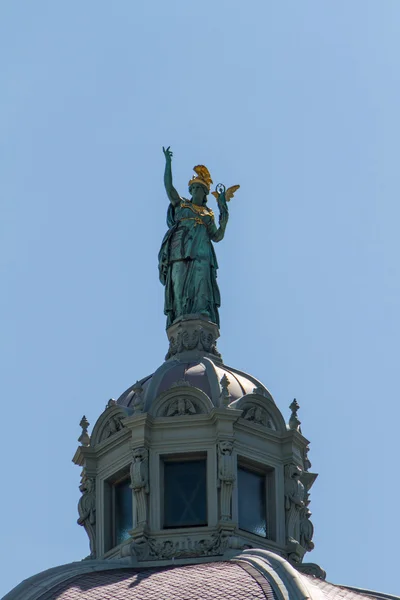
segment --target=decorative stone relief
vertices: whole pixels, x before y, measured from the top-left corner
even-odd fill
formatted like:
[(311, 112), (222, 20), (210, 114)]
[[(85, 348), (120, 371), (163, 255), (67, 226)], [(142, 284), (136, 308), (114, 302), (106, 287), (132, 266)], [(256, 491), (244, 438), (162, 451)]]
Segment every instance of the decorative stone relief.
[(165, 416), (170, 417), (175, 416), (192, 415), (197, 413), (196, 408), (193, 402), (187, 398), (183, 396), (179, 396), (174, 399), (168, 404), (165, 412)]
[(133, 458), (130, 469), (131, 483), (130, 487), (131, 487), (135, 495), (136, 501), (136, 522), (138, 526), (147, 524), (147, 496), (149, 493), (149, 474), (148, 451), (145, 447), (141, 447), (133, 450)]
[(85, 530), (89, 538), (90, 550), (90, 554), (89, 558), (95, 559), (96, 555), (95, 543), (96, 539), (96, 506), (95, 483), (95, 479), (86, 476), (85, 472), (83, 469), (81, 481), (79, 488), (82, 494), (78, 504), (78, 510), (79, 516), (77, 523), (85, 528)]
[(242, 417), (243, 419), (265, 426), (270, 429), (277, 430), (272, 420), (268, 414), (266, 410), (257, 405), (252, 405), (246, 408), (245, 407)]
[(216, 357), (222, 358), (216, 347), (216, 340), (219, 336), (219, 332), (216, 325), (206, 320), (200, 319), (197, 315), (193, 315), (193, 319), (184, 319), (171, 325), (167, 330), (167, 334), (169, 341), (169, 349), (165, 359), (167, 360), (176, 355), (181, 353), (195, 350), (211, 354)]
[(86, 418), (85, 414), (81, 419), (80, 424), (81, 429), (82, 427), (82, 432), (78, 440), (81, 444), (83, 446), (89, 446), (90, 444), (90, 437), (88, 433), (88, 428), (90, 424)]
[(291, 411), (291, 415), (289, 421), (289, 429), (299, 431), (301, 434), (301, 426), (300, 428), (301, 423), (298, 417), (297, 413), (300, 408), (300, 407), (296, 399), (294, 399), (290, 405), (289, 407)]
[(224, 406), (228, 406), (230, 398), (230, 394), (229, 389), (230, 381), (227, 376), (228, 375), (224, 374), (220, 381), (221, 389), (220, 397), (221, 403)]
[(154, 400), (149, 408), (149, 414), (154, 417), (163, 417), (188, 416), (198, 414), (208, 414), (214, 407), (208, 395), (201, 390), (191, 385), (179, 386), (177, 385), (164, 391)]
[(136, 556), (138, 561), (155, 560), (166, 560), (176, 558), (189, 558), (222, 555), (228, 547), (229, 537), (223, 530), (205, 538), (198, 540), (194, 540), (188, 537), (177, 540), (158, 540), (144, 536), (134, 541), (131, 546), (132, 553)]
[(300, 543), (301, 534), (300, 533), (300, 524), (303, 516), (302, 512), (305, 506), (304, 500), (305, 490), (303, 483), (299, 480), (303, 470), (297, 465), (292, 463), (285, 466), (285, 498), (286, 520), (286, 531), (287, 541)]
[(218, 486), (220, 489), (220, 501), (221, 521), (230, 521), (232, 517), (231, 506), (233, 485), (235, 480), (235, 472), (232, 453), (233, 451), (233, 443), (230, 441), (221, 441), (218, 445)]
[(111, 416), (105, 425), (100, 435), (99, 442), (104, 440), (110, 437), (116, 433), (122, 430), (124, 426), (123, 427), (122, 421), (125, 417), (125, 415), (117, 414), (118, 415)]

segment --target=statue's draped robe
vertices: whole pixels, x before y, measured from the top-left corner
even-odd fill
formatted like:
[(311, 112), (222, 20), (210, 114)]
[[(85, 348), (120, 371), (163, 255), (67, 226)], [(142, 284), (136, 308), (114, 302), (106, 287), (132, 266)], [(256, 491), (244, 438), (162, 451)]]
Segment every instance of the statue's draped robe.
[(165, 287), (165, 302), (164, 311), (167, 316), (167, 327), (180, 317), (184, 315), (202, 314), (219, 326), (219, 320), (218, 309), (220, 305), (220, 294), (216, 279), (218, 266), (212, 240), (217, 241), (221, 240), (220, 230), (216, 226), (212, 212), (205, 207), (202, 215), (192, 208), (192, 202), (184, 200), (176, 206), (170, 204), (167, 215), (167, 224), (169, 229), (163, 240), (159, 254), (159, 267), (160, 281)]

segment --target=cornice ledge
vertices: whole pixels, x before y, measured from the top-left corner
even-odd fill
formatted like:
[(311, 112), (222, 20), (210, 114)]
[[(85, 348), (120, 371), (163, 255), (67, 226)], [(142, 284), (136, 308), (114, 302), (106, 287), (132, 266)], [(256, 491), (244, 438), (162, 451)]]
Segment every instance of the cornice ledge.
[(260, 437), (265, 438), (266, 435), (272, 439), (282, 441), (282, 432), (274, 430), (269, 428), (264, 425), (261, 425), (252, 421), (247, 420), (243, 418), (239, 418), (236, 425), (237, 429), (240, 429), (247, 432), (250, 431), (254, 434)]
[(325, 597), (321, 590), (303, 577), (287, 560), (268, 550), (254, 549), (245, 550), (239, 555), (233, 558), (233, 561), (250, 565), (263, 575), (272, 587), (277, 600), (324, 600)]
[(282, 439), (284, 441), (291, 440), (295, 440), (299, 442), (304, 445), (309, 445), (311, 442), (302, 434), (296, 430), (288, 430), (283, 434)]
[(198, 427), (202, 423), (209, 423), (211, 419), (210, 418), (210, 413), (207, 414), (201, 413), (200, 414), (186, 415), (177, 415), (170, 417), (157, 417), (153, 425), (153, 429), (168, 428), (173, 428), (183, 423), (185, 427)]
[(212, 424), (215, 424), (218, 420), (222, 420), (229, 421), (233, 422), (238, 420), (243, 411), (235, 409), (227, 408), (222, 408), (216, 407), (211, 411), (210, 415)]
[(124, 418), (122, 422), (125, 428), (130, 430), (138, 426), (142, 426), (148, 424), (152, 425), (153, 419), (150, 414), (146, 412), (144, 413), (135, 413), (132, 415)]
[(72, 459), (73, 463), (79, 466), (84, 466), (85, 460), (88, 458), (92, 457), (96, 457), (96, 453), (95, 449), (88, 446), (78, 446), (78, 447)]

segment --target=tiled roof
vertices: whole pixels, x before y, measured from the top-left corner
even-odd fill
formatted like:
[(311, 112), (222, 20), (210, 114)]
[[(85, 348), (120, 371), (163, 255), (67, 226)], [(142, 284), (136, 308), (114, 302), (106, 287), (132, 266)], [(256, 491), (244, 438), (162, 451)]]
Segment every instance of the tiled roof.
[(74, 576), (66, 582), (59, 584), (41, 596), (41, 600), (203, 600), (269, 600), (273, 600), (273, 595), (269, 584), (265, 581), (260, 585), (250, 573), (237, 564), (228, 562), (211, 563), (162, 568), (134, 569), (121, 569), (95, 572)]
[(380, 600), (384, 598), (388, 600), (392, 597), (394, 599), (398, 597), (385, 594), (381, 594), (377, 592), (358, 590), (353, 589), (340, 585), (336, 585), (308, 575), (304, 575), (308, 579), (322, 591), (326, 599), (327, 600), (375, 600), (373, 599)]

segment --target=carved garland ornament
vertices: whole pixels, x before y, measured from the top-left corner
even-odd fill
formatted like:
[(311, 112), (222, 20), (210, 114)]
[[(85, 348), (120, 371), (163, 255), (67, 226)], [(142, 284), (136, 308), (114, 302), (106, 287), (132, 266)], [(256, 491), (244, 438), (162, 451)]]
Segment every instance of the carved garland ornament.
[(221, 356), (216, 347), (216, 341), (213, 334), (202, 329), (196, 329), (193, 331), (179, 331), (175, 336), (171, 336), (169, 341), (170, 343), (168, 352), (165, 359), (167, 360), (176, 354), (187, 351), (198, 349), (214, 355), (220, 358)]
[(222, 555), (228, 546), (229, 538), (225, 532), (221, 531), (206, 538), (199, 540), (192, 540), (188, 538), (184, 540), (178, 540), (174, 541), (170, 540), (158, 541), (153, 538), (148, 538), (144, 536), (133, 542), (131, 546), (132, 553), (137, 557), (138, 561), (153, 560), (166, 560), (174, 558), (185, 558), (200, 557)]

